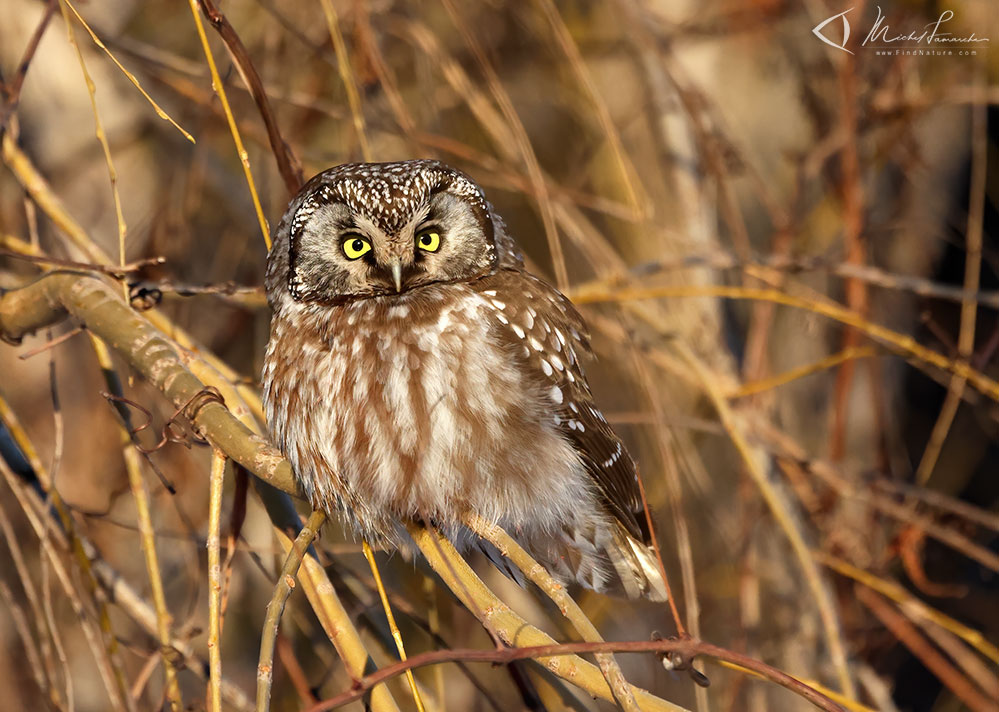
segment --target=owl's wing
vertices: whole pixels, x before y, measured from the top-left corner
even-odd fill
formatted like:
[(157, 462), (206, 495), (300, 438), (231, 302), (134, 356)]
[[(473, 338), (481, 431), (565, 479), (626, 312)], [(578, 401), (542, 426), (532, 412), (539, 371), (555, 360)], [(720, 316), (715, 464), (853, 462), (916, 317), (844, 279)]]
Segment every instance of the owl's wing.
[(522, 355), (534, 380), (551, 399), (554, 423), (580, 454), (610, 512), (636, 540), (647, 544), (651, 541), (643, 514), (635, 463), (594, 402), (579, 359), (591, 353), (585, 323), (570, 301), (551, 286), (521, 270), (502, 270), (476, 283), (476, 289), (491, 302), (499, 323), (497, 331), (505, 344)]

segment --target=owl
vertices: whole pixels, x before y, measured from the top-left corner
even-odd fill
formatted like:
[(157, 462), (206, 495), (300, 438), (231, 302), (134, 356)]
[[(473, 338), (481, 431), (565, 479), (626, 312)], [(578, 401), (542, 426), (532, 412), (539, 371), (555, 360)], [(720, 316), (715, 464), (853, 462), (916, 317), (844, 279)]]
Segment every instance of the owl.
[[(271, 435), (291, 462), (302, 489), (315, 507), (342, 516), (359, 535), (384, 545), (406, 547), (404, 522), (416, 520), (436, 525), (460, 547), (475, 540), (461, 523), (470, 511), (501, 526), (557, 578), (599, 591), (664, 601), (666, 588), (650, 547), (634, 462), (593, 401), (580, 360), (590, 355), (586, 326), (564, 295), (525, 269), (521, 252), (479, 187), (468, 176), (435, 160), (413, 160), (391, 163), (344, 164), (322, 172), (304, 186), (281, 219), (268, 260), (265, 283), (272, 319), (262, 379), (265, 409)], [(505, 560), (487, 544), (477, 544), (501, 566)]]

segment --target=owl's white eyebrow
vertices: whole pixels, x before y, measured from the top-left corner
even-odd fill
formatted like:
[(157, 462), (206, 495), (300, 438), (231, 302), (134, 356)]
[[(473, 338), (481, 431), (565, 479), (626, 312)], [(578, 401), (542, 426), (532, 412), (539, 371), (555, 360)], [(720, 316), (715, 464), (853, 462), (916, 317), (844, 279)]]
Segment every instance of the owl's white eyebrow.
[(350, 216), (355, 230), (362, 231), (372, 235), (377, 235), (381, 233), (381, 231), (376, 222), (364, 215), (355, 213)]
[(430, 205), (426, 205), (424, 209), (420, 214), (420, 218), (415, 223), (417, 226), (421, 225), (429, 220), (432, 211), (432, 207)]

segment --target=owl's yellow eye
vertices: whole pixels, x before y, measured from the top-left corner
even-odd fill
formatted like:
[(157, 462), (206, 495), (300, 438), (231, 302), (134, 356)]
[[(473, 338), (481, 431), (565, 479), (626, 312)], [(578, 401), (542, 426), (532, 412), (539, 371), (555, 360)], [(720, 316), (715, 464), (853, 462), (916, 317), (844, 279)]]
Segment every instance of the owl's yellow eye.
[(348, 235), (342, 243), (342, 248), (346, 257), (351, 260), (356, 260), (368, 252), (373, 248), (368, 240), (356, 235)]
[(440, 234), (435, 230), (427, 230), (417, 234), (417, 246), (421, 249), (430, 252), (435, 252), (440, 248), (441, 240)]

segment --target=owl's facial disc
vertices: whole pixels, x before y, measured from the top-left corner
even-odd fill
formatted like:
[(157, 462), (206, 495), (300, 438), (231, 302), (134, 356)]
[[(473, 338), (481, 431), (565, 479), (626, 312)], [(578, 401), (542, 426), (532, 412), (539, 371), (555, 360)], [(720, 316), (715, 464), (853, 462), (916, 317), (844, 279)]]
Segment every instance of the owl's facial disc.
[(409, 220), (399, 226), (388, 226), (376, 216), (353, 210), (345, 202), (335, 201), (315, 206), (292, 239), (288, 283), (292, 297), (299, 301), (316, 301), (335, 304), (354, 300), (402, 293), (428, 285), (474, 279), (492, 270), (496, 259), (491, 222), (484, 226), (482, 214), (466, 200), (448, 192), (443, 185), (413, 211)]

